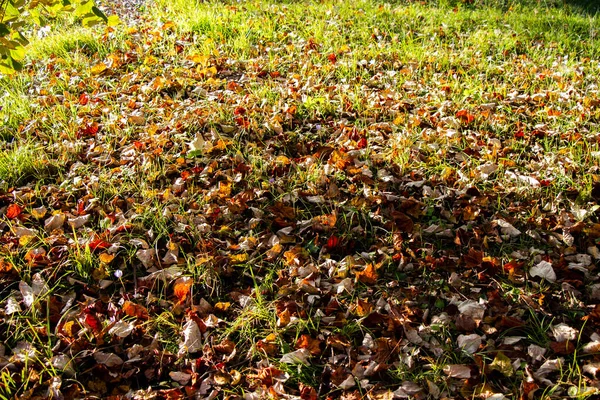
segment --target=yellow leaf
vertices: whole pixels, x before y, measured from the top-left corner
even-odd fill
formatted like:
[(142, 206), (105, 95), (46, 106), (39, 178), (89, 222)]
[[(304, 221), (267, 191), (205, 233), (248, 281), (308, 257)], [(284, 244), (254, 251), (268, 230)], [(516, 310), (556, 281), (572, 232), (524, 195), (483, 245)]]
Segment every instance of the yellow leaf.
[(119, 25), (121, 22), (118, 16), (116, 15), (112, 15), (107, 18), (107, 26), (112, 27)]
[(34, 239), (35, 239), (35, 236), (31, 235), (24, 235), (19, 238), (19, 244), (20, 246), (24, 246), (28, 244)]
[(231, 183), (227, 183), (221, 182), (219, 184), (219, 197), (224, 198), (229, 198), (231, 195)]
[(248, 260), (248, 256), (246, 253), (232, 255), (231, 254), (230, 259), (233, 263), (238, 264), (242, 263)]
[(209, 55), (205, 55), (195, 54), (189, 57), (190, 60), (198, 64), (200, 64), (204, 66), (207, 65), (209, 60), (210, 60), (210, 56)]
[(144, 60), (144, 64), (149, 65), (153, 65), (158, 63), (158, 59), (156, 57), (152, 56), (146, 56)]
[(508, 377), (512, 376), (514, 373), (514, 368), (513, 370), (511, 359), (505, 355), (501, 352), (498, 352), (492, 363), (488, 366), (490, 370), (496, 370)]
[(176, 280), (174, 287), (174, 293), (178, 300), (177, 304), (181, 304), (185, 301), (191, 290), (193, 284), (193, 280), (189, 277), (184, 277)]
[(267, 257), (270, 259), (272, 259), (279, 255), (283, 249), (282, 245), (278, 243), (272, 247), (272, 248), (267, 251)]
[(224, 312), (228, 310), (229, 307), (230, 309), (231, 303), (229, 302), (219, 302), (215, 304), (214, 309), (221, 312)]
[(46, 216), (47, 210), (43, 205), (42, 207), (40, 207), (32, 209), (31, 214), (34, 218), (39, 219), (40, 219)]
[(73, 321), (68, 321), (62, 326), (62, 330), (66, 336), (70, 337), (74, 337), (78, 330), (78, 326), (75, 326), (75, 322)]
[(281, 328), (286, 326), (290, 323), (291, 319), (291, 316), (289, 310), (285, 309), (285, 310), (278, 314), (277, 326)]
[(279, 156), (275, 159), (275, 163), (283, 165), (286, 165), (290, 164), (290, 160), (288, 157), (284, 156)]
[(94, 75), (98, 75), (107, 70), (109, 68), (102, 62), (95, 65), (91, 68), (91, 73)]
[(100, 280), (106, 278), (108, 275), (104, 266), (102, 266), (97, 268), (92, 271), (92, 277), (96, 280)]
[(108, 264), (114, 260), (115, 256), (114, 254), (104, 253), (100, 253), (99, 256), (100, 262), (104, 264)]

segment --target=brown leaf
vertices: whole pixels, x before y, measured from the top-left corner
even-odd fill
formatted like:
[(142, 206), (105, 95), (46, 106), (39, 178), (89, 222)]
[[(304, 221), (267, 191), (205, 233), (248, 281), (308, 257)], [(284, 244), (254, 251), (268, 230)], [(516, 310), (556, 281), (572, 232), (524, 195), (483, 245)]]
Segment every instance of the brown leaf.
[(482, 264), (483, 258), (483, 252), (481, 251), (475, 250), (474, 248), (470, 248), (468, 254), (464, 255), (463, 259), (465, 263), (468, 268), (473, 268), (478, 266)]
[(565, 341), (563, 342), (552, 342), (550, 343), (550, 347), (556, 354), (561, 355), (567, 355), (572, 354), (574, 353), (576, 348), (572, 341)]
[(413, 231), (414, 226), (414, 222), (409, 216), (402, 212), (398, 211), (394, 211), (390, 214), (397, 228), (400, 232), (404, 232), (409, 233)]
[(224, 339), (221, 343), (214, 346), (214, 350), (218, 353), (225, 354), (229, 355), (230, 354), (234, 351), (236, 346), (234, 342), (228, 339)]

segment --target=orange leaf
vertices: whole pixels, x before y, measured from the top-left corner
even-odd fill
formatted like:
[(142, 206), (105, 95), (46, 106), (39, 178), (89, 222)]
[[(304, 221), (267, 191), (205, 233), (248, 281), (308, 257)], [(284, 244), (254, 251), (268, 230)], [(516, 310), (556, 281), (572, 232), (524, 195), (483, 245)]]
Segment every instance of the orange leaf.
[(357, 305), (355, 309), (356, 314), (360, 317), (364, 317), (368, 315), (372, 312), (374, 307), (373, 306), (370, 302), (361, 300), (362, 299), (358, 299), (357, 301)]
[(373, 284), (377, 283), (378, 275), (375, 268), (373, 264), (369, 263), (371, 264), (367, 264), (366, 268), (362, 271), (357, 272), (356, 275), (356, 279), (360, 282), (367, 284)]
[(22, 212), (22, 208), (18, 205), (14, 203), (7, 207), (6, 215), (9, 219), (13, 219), (18, 217)]
[(230, 302), (217, 302), (214, 306), (214, 308), (216, 311), (225, 312), (230, 308), (231, 304)]
[(141, 319), (146, 319), (148, 318), (148, 314), (146, 308), (140, 305), (134, 303), (130, 301), (125, 301), (122, 307), (123, 311), (129, 316)]
[(463, 121), (464, 123), (469, 124), (475, 119), (475, 116), (470, 113), (466, 110), (462, 109), (464, 110), (461, 110), (456, 113), (456, 117)]
[(317, 355), (321, 354), (321, 349), (320, 347), (321, 341), (317, 339), (313, 339), (310, 335), (304, 334), (298, 340), (296, 344), (296, 349), (302, 349), (302, 348), (306, 349), (313, 355)]
[(190, 292), (193, 281), (190, 277), (184, 277), (176, 280), (174, 286), (174, 293), (178, 300), (176, 304), (181, 304), (185, 302), (186, 299)]

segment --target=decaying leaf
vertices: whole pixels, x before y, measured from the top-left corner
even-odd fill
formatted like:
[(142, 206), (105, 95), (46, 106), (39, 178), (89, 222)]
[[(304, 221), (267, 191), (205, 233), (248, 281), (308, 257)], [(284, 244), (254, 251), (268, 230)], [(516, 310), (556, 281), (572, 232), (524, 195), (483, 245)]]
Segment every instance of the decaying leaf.
[(310, 351), (304, 348), (299, 349), (285, 354), (281, 357), (280, 362), (290, 364), (300, 364), (309, 365)]
[(443, 370), (445, 374), (452, 378), (467, 379), (471, 378), (471, 369), (468, 365), (455, 364), (451, 364), (444, 367)]
[(180, 353), (184, 352), (193, 353), (200, 351), (203, 345), (202, 342), (202, 334), (198, 325), (194, 320), (191, 319), (187, 321), (182, 330), (183, 340), (180, 344)]
[(530, 276), (535, 277), (540, 277), (550, 282), (555, 282), (557, 278), (556, 274), (553, 269), (552, 264), (546, 261), (541, 261), (534, 266), (530, 268), (529, 272)]

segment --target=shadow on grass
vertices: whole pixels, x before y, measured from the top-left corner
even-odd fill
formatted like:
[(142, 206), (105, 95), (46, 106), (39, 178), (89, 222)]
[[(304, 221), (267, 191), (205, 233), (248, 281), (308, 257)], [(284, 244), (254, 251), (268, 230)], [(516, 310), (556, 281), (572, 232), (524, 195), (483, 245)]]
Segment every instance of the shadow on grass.
[[(507, 10), (513, 6), (518, 5), (535, 8), (539, 7), (544, 8), (556, 9), (567, 8), (578, 13), (594, 15), (600, 15), (600, 0), (426, 0), (423, 2), (435, 5), (447, 5), (451, 6), (464, 5), (478, 7), (492, 7)], [(420, 1), (418, 0), (403, 0), (409, 2)]]
[(563, 6), (570, 6), (573, 10), (591, 14), (594, 15), (600, 15), (600, 1), (596, 0), (563, 0)]

